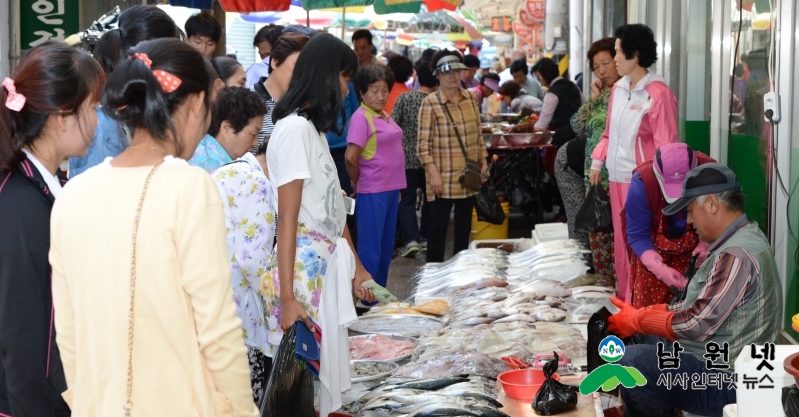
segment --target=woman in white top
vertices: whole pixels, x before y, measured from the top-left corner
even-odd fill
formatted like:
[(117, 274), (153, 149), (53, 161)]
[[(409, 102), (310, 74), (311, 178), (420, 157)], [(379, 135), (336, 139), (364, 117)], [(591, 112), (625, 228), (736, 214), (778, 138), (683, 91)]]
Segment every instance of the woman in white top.
[(253, 399), (240, 320), (236, 317), (226, 251), (223, 206), (215, 184), (207, 173), (186, 163), (211, 122), (208, 99), (213, 79), (211, 66), (194, 48), (174, 38), (140, 42), (110, 76), (101, 101), (110, 117), (134, 129), (131, 145), (120, 155), (86, 171), (65, 188), (53, 210), (51, 254), (57, 339), (69, 388), (63, 395), (74, 415), (87, 416), (135, 415), (140, 416), (258, 416)]
[[(334, 296), (333, 290), (350, 287), (353, 294), (367, 301), (375, 301), (371, 291), (361, 288), (361, 284), (372, 278), (357, 259), (346, 224), (343, 196), (336, 169), (323, 132), (337, 130), (337, 117), (343, 114), (343, 100), (348, 92), (347, 84), (358, 67), (357, 58), (351, 48), (331, 34), (318, 34), (310, 40), (299, 55), (288, 90), (275, 107), (273, 114), (275, 125), (267, 150), (267, 162), (271, 184), (277, 196), (279, 220), (277, 246), (260, 287), (267, 303), (265, 310), (269, 334), (270, 356), (275, 355), (284, 331), (300, 320), (313, 330), (309, 317), (318, 323), (323, 330), (320, 379), (326, 388), (324, 377), (326, 367), (342, 362), (339, 357), (326, 362), (325, 346), (336, 341), (340, 334), (332, 325), (327, 324), (325, 315), (341, 313), (341, 317), (355, 317), (351, 298), (336, 305), (326, 304), (333, 310), (327, 311), (322, 307), (323, 297)], [(355, 262), (355, 270), (344, 272), (341, 266)], [(348, 364), (348, 351), (343, 360)], [(346, 328), (343, 341), (346, 347)]]
[(661, 76), (649, 71), (649, 67), (657, 60), (657, 47), (652, 30), (643, 24), (621, 25), (615, 32), (616, 42), (614, 59), (620, 80), (614, 84), (609, 101), (607, 122), (600, 142), (593, 151), (589, 181), (592, 185), (599, 183), (601, 169), (606, 166), (609, 176), (609, 193), (613, 216), (615, 263), (619, 298), (630, 303), (629, 258), (622, 222), (622, 210), (625, 204), (633, 173), (637, 166), (653, 158), (657, 149), (665, 144), (679, 142), (679, 134), (677, 122), (677, 100)]

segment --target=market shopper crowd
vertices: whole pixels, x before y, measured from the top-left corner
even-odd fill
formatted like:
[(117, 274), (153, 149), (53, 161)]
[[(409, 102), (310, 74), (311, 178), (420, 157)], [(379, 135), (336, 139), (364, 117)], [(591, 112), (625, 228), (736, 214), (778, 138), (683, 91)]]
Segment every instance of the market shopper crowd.
[[(417, 63), (396, 55), (384, 65), (374, 58), (371, 32), (358, 30), (353, 36), (354, 50), (334, 36), (296, 27), (268, 26), (253, 40), (263, 60), (246, 70), (232, 58), (211, 57), (220, 36), (219, 24), (206, 12), (188, 19), (185, 36), (166, 13), (154, 6), (136, 5), (119, 15), (119, 27), (99, 39), (94, 56), (51, 40), (26, 52), (0, 91), (0, 210), (4, 217), (0, 235), (0, 416), (89, 415), (256, 415), (284, 332), (295, 324), (321, 328), (322, 416), (341, 405), (337, 363), (348, 355), (342, 323), (355, 314), (351, 296), (370, 306), (377, 298), (363, 284), (372, 279), (385, 287), (398, 229), (405, 247), (402, 256), (413, 256), (426, 248), (428, 262), (443, 262), (450, 215), (454, 211), (454, 254), (468, 247), (474, 197), (489, 173), (480, 120), (483, 101), (499, 92), (511, 110), (542, 113), (535, 128), (555, 132), (552, 144), (558, 146), (557, 177), (572, 235), (591, 245), (596, 272), (618, 278), (618, 314), (610, 317), (611, 329), (623, 337), (645, 334), (623, 359), (655, 381), (653, 340), (679, 340), (696, 358), (683, 366), (701, 370), (704, 342), (728, 343), (733, 357), (748, 343), (776, 342), (782, 299), (773, 253), (761, 231), (743, 212), (743, 194), (733, 172), (677, 140), (676, 99), (660, 77), (647, 70), (658, 57), (651, 30), (642, 25), (626, 25), (593, 45), (587, 57), (597, 78), (586, 101), (575, 84), (561, 77), (556, 63), (546, 57), (528, 69), (525, 56), (515, 57), (508, 75), (487, 73), (478, 78), (479, 60), (447, 49), (424, 54)], [(651, 388), (621, 391), (630, 411), (655, 405), (665, 416), (675, 408), (714, 416), (735, 392), (682, 395)], [(573, 229), (574, 212), (588, 188), (601, 186), (612, 195), (614, 232), (578, 237)], [(667, 306), (673, 288), (686, 291), (684, 302)], [(465, 170), (479, 177), (477, 190), (463, 179)], [(421, 225), (416, 214), (418, 189), (423, 196)], [(690, 263), (698, 273), (690, 282), (683, 274)], [(58, 167), (69, 159), (69, 182)]]

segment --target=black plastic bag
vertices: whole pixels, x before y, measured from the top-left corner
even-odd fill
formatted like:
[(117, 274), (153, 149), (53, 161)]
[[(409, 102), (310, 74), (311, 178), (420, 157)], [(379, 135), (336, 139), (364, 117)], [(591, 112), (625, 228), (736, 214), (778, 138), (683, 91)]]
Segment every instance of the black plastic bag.
[(475, 202), (475, 208), (478, 216), (478, 220), (491, 223), (491, 224), (500, 225), (505, 221), (506, 215), (503, 210), (495, 189), (492, 183), (488, 182), (482, 185), (480, 191), (476, 197)]
[(557, 371), (558, 367), (559, 358), (556, 352), (554, 352), (554, 359), (549, 361), (544, 365), (543, 370), (546, 380), (541, 386), (534, 399), (532, 405), (533, 410), (539, 415), (546, 416), (559, 414), (576, 408), (578, 388), (574, 386), (563, 384), (551, 377)]
[(612, 334), (607, 330), (608, 324), (608, 318), (612, 315), (606, 307), (603, 307), (592, 315), (588, 322), (587, 329), (588, 336), (587, 357), (587, 370), (589, 373), (598, 367), (608, 363), (599, 356), (599, 346), (604, 338)]
[(259, 405), (261, 417), (315, 417), (313, 382), (312, 374), (295, 358), (296, 326), (305, 324), (297, 322), (284, 335), (274, 358), (272, 367), (264, 394)]
[(799, 417), (799, 389), (796, 384), (789, 387), (783, 387), (782, 392), (782, 400), (783, 408), (784, 412), (787, 417)]
[(598, 184), (590, 188), (582, 206), (576, 216), (574, 228), (576, 232), (593, 233), (613, 231), (612, 218), (612, 213), (609, 196), (602, 186)]

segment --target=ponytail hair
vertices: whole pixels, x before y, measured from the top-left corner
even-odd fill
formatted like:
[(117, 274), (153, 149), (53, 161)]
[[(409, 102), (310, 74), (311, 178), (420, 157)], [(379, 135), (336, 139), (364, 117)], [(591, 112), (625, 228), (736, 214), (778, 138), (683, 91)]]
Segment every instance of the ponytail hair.
[(25, 158), (22, 148), (26, 146), (32, 146), (39, 137), (49, 117), (56, 114), (69, 115), (75, 114), (80, 115), (81, 107), (86, 100), (99, 102), (106, 75), (90, 54), (80, 49), (72, 48), (60, 41), (46, 41), (24, 53), (11, 76), (16, 93), (25, 97), (24, 105), (18, 111), (12, 110), (6, 106), (10, 90), (0, 85), (0, 176), (9, 172)]
[(139, 4), (126, 9), (118, 18), (118, 28), (107, 32), (98, 40), (94, 52), (95, 59), (99, 62), (106, 74), (110, 74), (126, 56), (126, 51), (143, 41), (159, 38), (180, 38), (181, 32), (169, 15), (161, 9), (153, 5), (143, 5)]
[[(192, 94), (205, 93), (204, 100), (207, 113), (212, 83), (217, 77), (209, 61), (193, 48), (177, 39), (156, 39), (140, 43), (129, 51), (127, 59), (123, 60), (109, 77), (103, 93), (102, 104), (110, 118), (135, 129), (146, 131), (158, 141), (173, 141), (179, 155), (182, 151), (172, 116), (179, 106)], [(153, 72), (157, 70), (163, 71), (180, 80), (179, 88), (166, 93)], [(152, 64), (148, 66), (142, 59), (136, 58), (133, 54), (146, 54)]]

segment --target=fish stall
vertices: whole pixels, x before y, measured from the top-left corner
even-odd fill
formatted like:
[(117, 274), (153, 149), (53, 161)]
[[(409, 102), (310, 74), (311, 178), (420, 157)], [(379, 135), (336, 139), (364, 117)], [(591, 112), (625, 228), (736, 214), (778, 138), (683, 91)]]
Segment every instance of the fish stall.
[(586, 249), (573, 240), (557, 240), (535, 244), (514, 244), (513, 252), (492, 248), (473, 248), (461, 252), (445, 262), (424, 265), (412, 279), (413, 290), (409, 300), (384, 304), (371, 309), (350, 326), (350, 348), (352, 388), (344, 393), (345, 405), (341, 411), (364, 417), (408, 417), (449, 416), (509, 417), (537, 416), (531, 404), (548, 377), (572, 392), (573, 400), (559, 416), (603, 416), (602, 405), (615, 400), (597, 394), (582, 396), (575, 389), (586, 375), (587, 359), (587, 321), (598, 308), (611, 306), (609, 299), (615, 290), (613, 281), (603, 276), (587, 274)]

